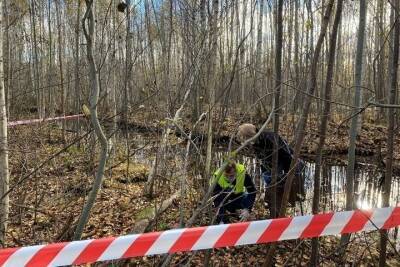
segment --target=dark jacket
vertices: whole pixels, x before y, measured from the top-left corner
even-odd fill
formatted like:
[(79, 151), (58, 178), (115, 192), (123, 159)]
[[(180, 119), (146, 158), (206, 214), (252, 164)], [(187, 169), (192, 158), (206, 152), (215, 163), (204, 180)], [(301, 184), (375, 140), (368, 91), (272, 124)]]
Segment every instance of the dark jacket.
[(261, 168), (263, 172), (267, 170), (271, 170), (272, 166), (273, 151), (274, 143), (274, 138), (278, 139), (277, 140), (278, 146), (278, 170), (282, 171), (287, 174), (289, 172), (292, 159), (293, 151), (282, 137), (278, 135), (273, 132), (266, 130), (262, 132), (253, 145), (254, 150), (257, 158), (261, 160)]

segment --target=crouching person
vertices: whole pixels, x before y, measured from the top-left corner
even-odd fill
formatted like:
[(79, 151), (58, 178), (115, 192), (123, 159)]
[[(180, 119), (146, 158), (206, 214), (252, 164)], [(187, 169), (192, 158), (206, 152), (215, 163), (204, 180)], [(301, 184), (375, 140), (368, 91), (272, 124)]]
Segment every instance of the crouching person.
[(214, 199), (214, 207), (218, 209), (217, 218), (217, 223), (223, 223), (228, 222), (230, 215), (234, 215), (234, 217), (239, 217), (240, 221), (247, 221), (255, 201), (256, 193), (256, 188), (250, 176), (246, 171), (244, 165), (232, 162), (227, 164), (225, 168), (221, 171), (216, 171), (214, 174), (214, 179), (217, 179), (213, 193)]

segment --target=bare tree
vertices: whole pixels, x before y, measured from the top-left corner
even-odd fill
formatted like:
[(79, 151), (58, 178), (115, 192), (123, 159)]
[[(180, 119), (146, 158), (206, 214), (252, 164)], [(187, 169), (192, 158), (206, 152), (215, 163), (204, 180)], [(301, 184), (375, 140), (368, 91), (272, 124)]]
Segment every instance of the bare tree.
[(91, 90), (90, 101), (90, 112), (91, 122), (97, 137), (101, 145), (101, 152), (100, 159), (94, 182), (91, 191), (83, 209), (74, 234), (74, 239), (76, 240), (80, 239), (85, 226), (89, 219), (90, 213), (95, 201), (103, 179), (106, 162), (108, 154), (108, 144), (107, 139), (103, 131), (98, 118), (97, 110), (99, 95), (99, 89), (98, 74), (93, 52), (95, 40), (95, 23), (93, 7), (93, 0), (85, 0), (86, 6), (86, 11), (82, 23), (84, 35), (87, 43), (86, 46), (86, 54), (89, 67), (89, 74)]
[(212, 0), (212, 15), (209, 21), (210, 37), (210, 51), (208, 75), (210, 83), (208, 85), (208, 95), (209, 99), (208, 112), (207, 142), (206, 163), (205, 170), (205, 174), (206, 179), (210, 177), (211, 169), (212, 151), (213, 133), (213, 119), (215, 100), (215, 96), (217, 88), (217, 71), (216, 64), (217, 62), (216, 55), (218, 36), (218, 12), (219, 0)]
[[(81, 98), (80, 77), (80, 59), (79, 61), (80, 53), (80, 47), (79, 43), (80, 39), (80, 27), (81, 5), (81, 1), (79, 0), (77, 3), (76, 26), (75, 24), (75, 60), (74, 73), (75, 71), (74, 80), (75, 78), (74, 87), (75, 96), (74, 107), (74, 111), (77, 115), (78, 114), (81, 108)], [(78, 119), (76, 123), (76, 127), (77, 135), (79, 135), (80, 131), (80, 124)]]
[[(0, 1), (0, 196), (3, 196), (6, 191), (7, 193), (9, 186), (9, 178), (8, 155), (7, 126), (7, 118), (6, 107), (5, 94), (3, 64), (3, 35), (4, 27), (2, 15), (4, 1)], [(7, 232), (7, 227), (9, 211), (9, 195), (1, 199), (0, 206), (0, 244), (4, 245), (6, 230)]]
[[(307, 93), (308, 97), (306, 96), (303, 104), (303, 108), (298, 125), (296, 131), (295, 140), (294, 155), (291, 163), (291, 167), (286, 179), (284, 191), (279, 215), (282, 217), (286, 215), (286, 209), (294, 177), (294, 171), (298, 163), (301, 147), (304, 139), (306, 126), (310, 108), (311, 102), (311, 97), (314, 93), (316, 85), (317, 71), (318, 63), (323, 41), (325, 37), (327, 31), (328, 25), (333, 8), (334, 0), (330, 0), (327, 5), (324, 16), (323, 21), (317, 43), (315, 49), (313, 59), (311, 63), (311, 68), (309, 76), (309, 81)], [(270, 266), (276, 249), (276, 244), (274, 244), (269, 248), (267, 256), (263, 266)]]
[[(65, 92), (63, 67), (64, 53), (62, 33), (61, 11), (59, 5), (60, 5), (59, 0), (55, 2), (57, 16), (56, 17), (57, 22), (58, 46), (58, 57), (60, 80), (61, 102), (61, 113), (64, 117), (65, 115)], [(62, 123), (62, 138), (65, 143), (66, 138), (65, 135), (65, 126), (66, 128), (65, 120), (63, 120)]]
[[(332, 88), (334, 72), (336, 49), (337, 33), (341, 18), (343, 4), (343, 0), (338, 0), (336, 10), (334, 21), (330, 38), (329, 43), (329, 51), (327, 67), (326, 80), (324, 94), (324, 106), (323, 113), (321, 117), (321, 122), (318, 135), (319, 139), (318, 147), (316, 153), (316, 157), (314, 185), (314, 193), (313, 197), (312, 210), (313, 214), (317, 214), (319, 212), (320, 192), (320, 181), (323, 149), (325, 144), (329, 115), (330, 117), (331, 105), (331, 100)], [(318, 266), (319, 258), (319, 247), (318, 238), (314, 238), (312, 241), (311, 266)]]
[[(393, 158), (394, 146), (395, 118), (396, 114), (394, 108), (390, 108), (388, 112), (388, 122), (387, 143), (386, 166), (384, 186), (383, 197), (383, 207), (388, 207), (390, 204), (390, 197), (392, 181), (393, 171)], [(398, 17), (399, 15), (400, 1), (396, 0), (394, 10), (395, 8), (395, 15), (397, 18), (395, 22), (395, 26), (393, 34), (393, 56), (391, 72), (391, 85), (389, 93), (389, 105), (396, 105), (397, 99), (397, 87), (399, 52), (400, 30), (400, 23)], [(379, 266), (383, 267), (386, 266), (386, 250), (388, 239), (387, 230), (381, 230), (380, 245), (380, 251)]]
[[(355, 155), (356, 139), (358, 134), (359, 124), (360, 117), (359, 110), (355, 110), (355, 112), (351, 120), (350, 131), (349, 129), (350, 140), (348, 152), (348, 162), (346, 176), (346, 210), (352, 210), (354, 201), (354, 188), (355, 166)], [(355, 75), (354, 79), (355, 87), (354, 104), (352, 105), (358, 109), (361, 105), (361, 92), (362, 78), (363, 64), (364, 42), (365, 33), (366, 15), (366, 1), (360, 1), (360, 6), (359, 23), (357, 39), (357, 46), (355, 68)], [(349, 240), (350, 236), (349, 234), (347, 235), (342, 235), (341, 242), (342, 249), (341, 250), (342, 255), (344, 255), (346, 246)]]
[(279, 124), (280, 102), (282, 71), (282, 58), (283, 36), (283, 19), (282, 14), (283, 4), (283, 0), (278, 0), (277, 5), (275, 9), (276, 23), (275, 50), (275, 74), (274, 99), (274, 114), (273, 129), (275, 134), (274, 141), (274, 148), (272, 158), (272, 184), (274, 185), (271, 189), (271, 204), (272, 208), (271, 211), (271, 215), (274, 219), (278, 215), (277, 208), (278, 210), (277, 197), (277, 191), (278, 165), (278, 153), (279, 147), (277, 137), (279, 133)]
[(39, 119), (44, 117), (44, 106), (42, 94), (42, 90), (40, 88), (40, 79), (39, 66), (38, 43), (37, 39), (36, 12), (36, 5), (34, 0), (30, 0), (30, 5), (29, 7), (31, 19), (31, 29), (33, 42), (31, 43), (32, 47), (32, 57), (33, 65), (32, 63), (33, 84), (35, 89), (37, 101), (37, 110), (39, 115)]

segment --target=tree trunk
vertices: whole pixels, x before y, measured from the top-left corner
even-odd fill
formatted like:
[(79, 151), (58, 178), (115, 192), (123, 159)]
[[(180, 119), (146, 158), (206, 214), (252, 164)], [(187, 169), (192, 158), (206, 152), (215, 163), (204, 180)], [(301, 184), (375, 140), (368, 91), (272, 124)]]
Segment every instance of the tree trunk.
[(145, 14), (145, 20), (147, 31), (148, 42), (149, 50), (148, 48), (149, 54), (149, 58), (152, 76), (153, 76), (151, 80), (150, 79), (149, 84), (153, 84), (156, 88), (158, 88), (158, 84), (156, 66), (156, 57), (155, 53), (154, 44), (156, 38), (154, 35), (156, 34), (151, 31), (153, 27), (151, 23), (150, 12), (149, 0), (144, 0)]
[[(346, 174), (346, 210), (351, 210), (355, 207), (353, 206), (354, 200), (354, 188), (355, 166), (355, 154), (356, 140), (358, 133), (359, 124), (359, 120), (360, 114), (358, 114), (359, 110), (356, 110), (356, 112), (353, 116), (351, 122), (350, 131), (349, 129), (350, 140), (348, 152), (348, 164)], [(364, 41), (365, 31), (366, 9), (366, 1), (360, 1), (360, 7), (359, 24), (357, 40), (357, 46), (355, 68), (355, 89), (354, 102), (353, 106), (360, 107), (361, 103), (361, 87), (362, 79), (363, 61)], [(348, 242), (350, 238), (350, 234), (346, 234), (342, 236), (341, 241), (341, 245), (342, 249), (340, 251), (343, 260), (346, 247)]]
[[(75, 68), (75, 79), (74, 83), (75, 91), (75, 97), (74, 110), (75, 114), (79, 113), (81, 109), (81, 97), (80, 78), (79, 72), (80, 74), (80, 60), (79, 62), (80, 52), (79, 54), (80, 48), (79, 42), (80, 40), (80, 25), (81, 5), (81, 1), (77, 1), (77, 13), (75, 29)], [(80, 120), (78, 119), (75, 123), (76, 137), (80, 136)]]
[(49, 87), (48, 90), (48, 109), (49, 109), (47, 113), (50, 117), (54, 117), (55, 113), (54, 109), (56, 105), (54, 103), (54, 93), (53, 86), (50, 85), (53, 83), (53, 78), (54, 73), (53, 66), (54, 65), (53, 58), (53, 45), (51, 21), (51, 0), (48, 0), (48, 15), (47, 19), (48, 25), (48, 34), (49, 52), (48, 50), (49, 58), (49, 66), (47, 76), (47, 82)]
[(35, 13), (36, 8), (35, 1), (31, 0), (30, 6), (31, 26), (32, 35), (33, 43), (32, 41), (33, 63), (33, 80), (34, 90), (36, 93), (37, 103), (37, 107), (39, 118), (43, 118), (44, 116), (44, 109), (43, 105), (42, 92), (40, 88), (40, 80), (39, 69), (38, 50), (38, 46), (36, 30), (36, 11)]
[(255, 97), (259, 95), (260, 95), (260, 85), (260, 81), (261, 65), (260, 65), (262, 58), (261, 54), (262, 52), (262, 29), (263, 25), (264, 9), (264, 0), (259, 0), (259, 14), (257, 30), (257, 40), (256, 47), (255, 60), (254, 71), (253, 90), (256, 92)]
[[(394, 148), (395, 116), (396, 116), (394, 107), (388, 110), (388, 122), (387, 143), (386, 166), (384, 185), (383, 197), (382, 201), (383, 207), (388, 207), (390, 204), (390, 197), (392, 180), (393, 170), (393, 156)], [(396, 105), (397, 99), (397, 84), (399, 53), (400, 25), (398, 18), (395, 22), (395, 26), (393, 34), (393, 56), (391, 72), (391, 85), (389, 95), (389, 104)], [(382, 267), (386, 266), (386, 250), (388, 238), (387, 230), (381, 230), (380, 243), (380, 251), (379, 266)], [(400, 7), (400, 0), (396, 0), (395, 3), (396, 10), (395, 11), (395, 17), (399, 17), (398, 11)]]
[[(377, 54), (376, 75), (377, 80), (376, 81), (376, 92), (375, 90), (377, 101), (380, 103), (385, 103), (386, 97), (385, 90), (385, 73), (383, 67), (385, 63), (385, 51), (386, 51), (384, 43), (384, 34), (385, 36), (384, 29), (383, 18), (384, 0), (378, 0), (376, 16), (375, 23), (376, 23), (375, 36), (375, 46), (376, 46), (375, 50)], [(384, 109), (380, 108), (376, 118), (378, 119), (382, 118), (385, 114), (384, 113)]]
[[(300, 55), (299, 48), (300, 44), (299, 37), (300, 32), (299, 31), (299, 21), (298, 23), (299, 17), (298, 19), (299, 13), (299, 0), (294, 0), (295, 4), (295, 8), (294, 29), (294, 58), (295, 78), (295, 88), (300, 88), (300, 76), (301, 78), (300, 69), (301, 65), (300, 61)], [(299, 91), (297, 89), (295, 93), (294, 91), (295, 97), (295, 98), (293, 102), (293, 110), (292, 108), (293, 116), (297, 109), (298, 103), (297, 96), (299, 95)]]
[[(329, 51), (327, 67), (326, 80), (324, 94), (324, 108), (323, 112), (318, 137), (319, 135), (319, 140), (318, 147), (316, 153), (315, 175), (314, 186), (314, 194), (313, 199), (312, 210), (313, 214), (317, 214), (319, 212), (320, 192), (320, 178), (322, 162), (322, 154), (325, 143), (328, 123), (330, 112), (331, 102), (330, 104), (333, 79), (333, 74), (335, 63), (336, 48), (336, 44), (338, 28), (341, 18), (342, 9), (343, 5), (343, 0), (338, 0), (337, 5), (333, 26), (329, 42)], [(319, 266), (319, 249), (318, 238), (314, 238), (312, 241), (311, 266)]]
[(4, 70), (3, 68), (4, 78), (5, 96), (6, 108), (7, 116), (9, 116), (9, 111), (10, 103), (9, 98), (11, 82), (11, 71), (12, 71), (10, 63), (11, 57), (10, 36), (9, 32), (10, 22), (10, 16), (9, 11), (10, 13), (9, 1), (5, 0), (3, 2), (3, 7), (0, 11), (1, 12), (3, 12), (4, 16), (3, 21), (4, 19), (4, 45), (3, 50), (4, 48), (3, 54), (4, 58), (3, 62)]
[[(289, 198), (290, 193), (296, 167), (299, 157), (301, 148), (304, 138), (306, 125), (311, 103), (311, 97), (305, 97), (303, 108), (298, 125), (296, 130), (295, 139), (294, 155), (291, 164), (290, 170), (287, 176), (284, 191), (281, 202), (282, 200), (279, 216), (284, 217), (286, 213), (286, 209)], [(309, 95), (313, 95), (315, 90), (316, 85), (317, 67), (323, 41), (325, 37), (327, 30), (329, 21), (333, 8), (334, 0), (330, 0), (326, 8), (323, 22), (321, 26), (320, 34), (316, 45), (310, 71), (310, 76), (307, 93)], [(276, 248), (275, 242), (269, 249), (263, 266), (271, 266), (273, 258)]]
[[(277, 186), (276, 186), (278, 178), (278, 139), (276, 138), (279, 133), (279, 129), (280, 99), (281, 88), (282, 68), (282, 58), (283, 36), (283, 18), (282, 14), (283, 4), (283, 0), (278, 0), (275, 12), (276, 20), (275, 53), (275, 72), (274, 99), (273, 109), (274, 114), (273, 129), (274, 133), (276, 134), (274, 140), (274, 148), (272, 158), (273, 163), (272, 168), (272, 180), (271, 182), (273, 186), (271, 188), (271, 204), (272, 208), (270, 209), (272, 218), (276, 218), (278, 214), (277, 209), (279, 209), (277, 202)], [(266, 197), (269, 194), (265, 194)]]
[[(61, 115), (65, 117), (65, 90), (64, 83), (63, 64), (63, 59), (64, 57), (62, 41), (63, 42), (62, 36), (62, 32), (61, 11), (59, 5), (59, 1), (55, 1), (56, 5), (57, 20), (58, 40), (58, 56), (60, 76), (60, 80), (61, 102)], [(62, 120), (62, 139), (64, 143), (66, 141), (65, 132), (65, 120)]]
[(210, 178), (211, 168), (212, 153), (213, 131), (213, 119), (215, 99), (215, 93), (217, 85), (217, 67), (216, 69), (217, 61), (216, 55), (218, 36), (218, 8), (219, 0), (213, 0), (212, 11), (212, 16), (210, 20), (210, 51), (208, 76), (210, 81), (208, 86), (209, 100), (208, 116), (207, 145), (205, 173), (205, 177), (207, 180), (209, 176)]
[[(240, 72), (239, 75), (239, 84), (240, 96), (241, 110), (243, 111), (245, 110), (246, 102), (246, 97), (245, 81), (246, 81), (245, 77), (244, 72)], [(244, 39), (246, 35), (246, 26), (247, 6), (247, 2), (243, 0), (242, 5), (242, 21), (241, 36), (240, 40)], [(245, 43), (241, 46), (240, 51), (240, 63), (243, 67), (246, 63), (245, 60), (246, 48)], [(241, 2), (238, 2), (238, 6), (239, 4)]]
[(131, 63), (132, 55), (131, 24), (131, 16), (130, 12), (131, 4), (130, 0), (126, 1), (127, 5), (126, 14), (126, 24), (127, 22), (126, 29), (126, 49), (125, 74), (125, 78), (123, 104), (123, 110), (122, 117), (121, 121), (125, 124), (129, 123), (128, 122), (128, 96), (131, 88), (130, 87), (130, 83), (131, 67), (132, 69)]
[[(3, 56), (1, 56), (0, 59), (0, 125), (0, 196), (3, 196), (5, 192), (7, 192), (9, 188), (9, 180), (8, 157), (8, 152), (7, 129), (7, 116), (6, 109), (5, 92), (3, 76)], [(4, 246), (5, 238), (7, 227), (9, 211), (9, 195), (1, 199), (0, 206), (0, 246)], [(2, 15), (4, 1), (0, 1), (0, 55), (3, 55), (3, 36), (4, 27)]]
[[(81, 214), (74, 235), (74, 240), (79, 240), (81, 237), (86, 224), (89, 219), (90, 213), (95, 201), (103, 179), (104, 171), (108, 154), (108, 143), (105, 135), (104, 134), (97, 115), (97, 108), (99, 96), (99, 79), (93, 51), (94, 49), (95, 35), (95, 24), (93, 6), (93, 0), (85, 0), (86, 4), (86, 12), (82, 22), (83, 30), (87, 44), (86, 45), (87, 59), (89, 67), (89, 74), (91, 90), (90, 101), (90, 116), (92, 125), (101, 145), (101, 152), (100, 159), (94, 182), (90, 193)], [(87, 23), (87, 29), (86, 26), (86, 21)]]

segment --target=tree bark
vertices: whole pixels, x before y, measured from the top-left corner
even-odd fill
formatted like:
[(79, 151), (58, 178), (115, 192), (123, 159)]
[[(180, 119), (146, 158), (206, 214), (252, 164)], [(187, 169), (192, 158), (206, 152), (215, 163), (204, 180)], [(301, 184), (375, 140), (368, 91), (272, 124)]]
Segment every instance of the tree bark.
[(275, 12), (276, 20), (275, 53), (275, 73), (274, 100), (273, 108), (274, 112), (273, 129), (275, 135), (274, 142), (274, 146), (272, 158), (273, 165), (272, 166), (272, 180), (271, 182), (273, 186), (271, 188), (271, 204), (272, 208), (270, 209), (272, 218), (276, 218), (278, 214), (277, 209), (279, 209), (277, 202), (277, 191), (278, 169), (278, 141), (276, 137), (279, 133), (279, 125), (280, 103), (281, 86), (282, 72), (282, 58), (283, 36), (283, 18), (282, 14), (283, 4), (283, 0), (278, 0)]
[(52, 29), (51, 24), (52, 26), (51, 19), (51, 0), (48, 0), (48, 16), (47, 18), (48, 26), (49, 52), (48, 50), (49, 58), (49, 66), (47, 76), (47, 80), (49, 88), (48, 91), (48, 112), (47, 112), (50, 117), (53, 117), (55, 114), (54, 107), (55, 109), (54, 98), (54, 93), (53, 86), (50, 85), (53, 83), (53, 77), (54, 73), (53, 66), (54, 65), (53, 58), (53, 46)]
[[(392, 180), (393, 170), (393, 159), (394, 146), (395, 118), (397, 110), (391, 107), (388, 111), (388, 122), (387, 143), (386, 166), (383, 196), (382, 201), (383, 207), (388, 207), (390, 204), (390, 197)], [(389, 95), (389, 104), (396, 105), (397, 99), (397, 79), (398, 73), (399, 51), (400, 29), (400, 23), (398, 17), (399, 16), (398, 11), (400, 7), (400, 0), (395, 0), (395, 17), (397, 17), (393, 34), (393, 56), (391, 72), (391, 85)], [(386, 253), (388, 238), (387, 230), (381, 230), (380, 241), (380, 249), (379, 266), (382, 267), (386, 266)]]
[[(355, 154), (356, 140), (358, 133), (360, 115), (357, 109), (356, 112), (353, 116), (351, 122), (350, 131), (349, 129), (350, 140), (348, 152), (348, 164), (346, 174), (346, 210), (351, 210), (355, 207), (353, 206), (354, 200), (354, 187), (355, 165)], [(359, 26), (358, 30), (356, 54), (355, 71), (355, 89), (354, 102), (353, 106), (359, 108), (361, 104), (361, 90), (362, 78), (363, 62), (364, 40), (365, 35), (366, 7), (366, 1), (360, 1), (360, 5)], [(341, 236), (341, 245), (342, 249), (340, 251), (341, 255), (343, 260), (346, 247), (350, 237), (349, 233)]]
[[(303, 108), (298, 125), (296, 130), (295, 139), (294, 155), (291, 164), (290, 170), (286, 178), (285, 186), (279, 215), (280, 217), (284, 217), (286, 213), (286, 209), (289, 198), (290, 193), (292, 184), (294, 178), (294, 174), (299, 157), (301, 148), (304, 138), (306, 125), (311, 103), (311, 99), (310, 95), (313, 95), (315, 90), (316, 85), (317, 67), (322, 46), (322, 44), (326, 34), (330, 17), (333, 9), (334, 0), (330, 0), (327, 5), (323, 21), (321, 25), (320, 33), (315, 49), (313, 59), (311, 63), (310, 77), (308, 87), (307, 93), (309, 96), (304, 98)], [(272, 244), (269, 249), (263, 266), (271, 266), (273, 258), (276, 248), (276, 244)]]
[[(63, 63), (63, 57), (64, 59), (63, 46), (62, 32), (61, 11), (59, 5), (60, 5), (59, 1), (55, 1), (56, 5), (57, 20), (58, 40), (58, 56), (60, 76), (60, 80), (61, 102), (61, 115), (65, 117), (65, 90), (64, 84)], [(65, 133), (65, 120), (62, 120), (62, 139), (65, 143), (66, 140)]]
[[(74, 234), (74, 240), (79, 240), (81, 237), (86, 224), (89, 219), (90, 213), (95, 201), (103, 179), (105, 166), (106, 164), (108, 153), (108, 143), (99, 121), (97, 113), (97, 108), (99, 96), (99, 79), (93, 51), (94, 49), (95, 35), (95, 26), (93, 6), (93, 0), (85, 0), (86, 4), (86, 12), (82, 22), (83, 30), (86, 41), (87, 42), (86, 47), (87, 59), (89, 67), (89, 74), (91, 90), (90, 101), (90, 116), (92, 125), (101, 145), (101, 153), (98, 167), (93, 185), (80, 217)], [(88, 25), (86, 26), (86, 20)]]
[(218, 8), (219, 0), (212, 0), (212, 15), (210, 21), (210, 51), (208, 76), (210, 82), (208, 87), (209, 99), (208, 113), (207, 148), (205, 172), (204, 174), (206, 178), (210, 177), (211, 169), (212, 152), (213, 132), (213, 119), (215, 99), (215, 93), (217, 85), (217, 70), (216, 66), (217, 60), (216, 55), (218, 36)]
[[(0, 1), (0, 65), (0, 196), (3, 196), (5, 192), (7, 192), (9, 188), (9, 178), (8, 155), (7, 126), (7, 117), (6, 108), (4, 80), (3, 63), (3, 38), (4, 24), (2, 16), (3, 12), (2, 13), (4, 1)], [(5, 237), (7, 229), (8, 218), (9, 212), (9, 197), (8, 195), (1, 199), (0, 206), (0, 246), (4, 246)]]
[[(74, 65), (75, 71), (75, 78), (74, 85), (75, 97), (74, 110), (75, 114), (79, 113), (81, 109), (81, 98), (80, 77), (79, 72), (80, 74), (80, 63), (79, 59), (80, 55), (80, 48), (79, 44), (80, 38), (80, 25), (81, 5), (81, 1), (79, 0), (77, 4), (77, 13), (75, 29), (75, 67)], [(79, 119), (75, 122), (76, 136), (80, 136), (80, 121)]]
[(42, 92), (40, 88), (39, 62), (38, 55), (38, 46), (36, 30), (36, 11), (35, 13), (36, 8), (35, 1), (31, 0), (30, 6), (31, 26), (32, 35), (33, 43), (32, 41), (33, 63), (33, 84), (37, 99), (37, 107), (39, 118), (43, 118), (44, 116), (44, 110), (43, 103)]
[(10, 96), (11, 76), (12, 78), (11, 72), (12, 70), (10, 62), (11, 58), (10, 35), (9, 33), (10, 21), (10, 10), (9, 1), (5, 0), (3, 2), (3, 7), (0, 11), (1, 12), (3, 12), (4, 16), (3, 20), (4, 22), (4, 35), (3, 58), (4, 56), (3, 64), (4, 82), (5, 92), (5, 96), (6, 108), (7, 116), (9, 116), (9, 109), (10, 105), (9, 94)]
[[(313, 214), (317, 214), (319, 212), (320, 192), (320, 179), (322, 162), (322, 158), (323, 148), (325, 144), (328, 123), (330, 112), (332, 87), (334, 72), (336, 50), (337, 36), (338, 28), (340, 23), (343, 4), (343, 0), (338, 0), (336, 10), (333, 26), (329, 42), (329, 51), (327, 67), (326, 80), (324, 94), (324, 108), (322, 116), (318, 135), (319, 139), (318, 147), (316, 153), (316, 157), (314, 187), (314, 193), (313, 197), (312, 210)], [(319, 266), (319, 247), (318, 238), (313, 238), (312, 242), (311, 265), (314, 266)]]

